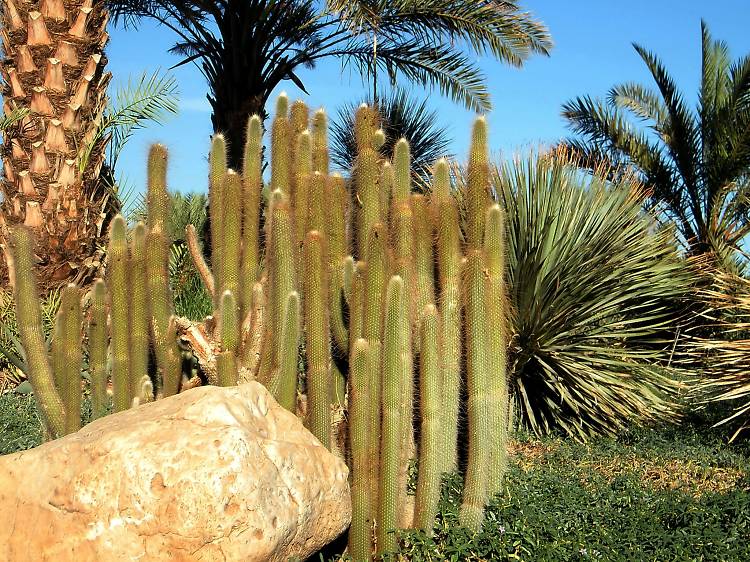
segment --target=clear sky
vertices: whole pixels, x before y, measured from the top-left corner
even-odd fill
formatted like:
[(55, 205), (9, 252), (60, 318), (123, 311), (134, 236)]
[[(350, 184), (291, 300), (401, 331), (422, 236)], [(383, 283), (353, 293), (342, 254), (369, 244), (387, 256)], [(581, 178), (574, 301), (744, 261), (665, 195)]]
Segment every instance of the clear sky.
[[(651, 85), (650, 75), (630, 44), (637, 42), (658, 54), (690, 101), (695, 101), (700, 71), (700, 19), (707, 20), (714, 37), (725, 40), (729, 45), (733, 59), (750, 52), (750, 0), (632, 0), (625, 2), (610, 0), (524, 0), (521, 4), (549, 27), (555, 45), (550, 57), (534, 57), (521, 69), (514, 69), (488, 59), (479, 61), (487, 79), (494, 109), (489, 116), (492, 150), (508, 153), (556, 140), (568, 133), (560, 114), (561, 104), (577, 95), (605, 96), (610, 87), (620, 82), (635, 81)], [(205, 81), (195, 66), (185, 66), (173, 71), (180, 90), (180, 113), (163, 126), (152, 125), (134, 135), (120, 159), (118, 173), (124, 175), (128, 183), (140, 191), (144, 186), (146, 153), (151, 142), (162, 142), (171, 149), (169, 175), (170, 190), (206, 191), (207, 162), (206, 157), (211, 128)], [(113, 87), (140, 73), (174, 65), (180, 60), (166, 52), (176, 39), (169, 30), (146, 21), (137, 32), (112, 26), (108, 49), (109, 67), (114, 76)], [(332, 117), (343, 103), (360, 100), (366, 91), (359, 76), (332, 59), (299, 74), (311, 95), (306, 96), (289, 81), (281, 87), (293, 98), (302, 97), (313, 109), (324, 105)], [(462, 158), (467, 150), (472, 114), (435, 92), (429, 99), (453, 140), (452, 152)], [(414, 95), (427, 97), (428, 93), (414, 86)]]

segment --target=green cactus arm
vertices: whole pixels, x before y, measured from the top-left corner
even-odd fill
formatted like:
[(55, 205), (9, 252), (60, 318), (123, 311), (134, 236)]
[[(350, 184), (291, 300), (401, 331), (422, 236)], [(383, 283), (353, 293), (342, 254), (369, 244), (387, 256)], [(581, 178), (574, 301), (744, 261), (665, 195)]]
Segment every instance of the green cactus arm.
[(394, 205), (400, 203), (409, 198), (411, 191), (411, 157), (409, 143), (403, 138), (396, 143), (394, 150), (393, 164), (394, 170), (394, 180), (392, 196)]
[(130, 349), (130, 401), (139, 394), (142, 378), (148, 374), (150, 327), (148, 304), (148, 298), (146, 260), (147, 249), (146, 244), (147, 229), (143, 223), (138, 223), (134, 229), (131, 244), (130, 258), (128, 267), (130, 284), (129, 319)]
[(292, 131), (296, 136), (309, 127), (309, 109), (307, 105), (304, 101), (298, 99), (292, 103), (289, 109), (289, 118), (292, 130)]
[(490, 202), (489, 157), (487, 122), (484, 117), (480, 117), (475, 120), (472, 134), (469, 159), (467, 169), (466, 187), (467, 207), (467, 231), (466, 236), (468, 247), (477, 248), (481, 247), (484, 230), (486, 208)]
[(242, 256), (240, 276), (241, 284), (239, 296), (240, 300), (241, 318), (251, 311), (252, 293), (254, 284), (258, 277), (260, 262), (260, 220), (261, 194), (263, 185), (262, 174), (262, 141), (263, 129), (262, 122), (259, 116), (253, 115), (248, 121), (243, 163), (242, 184)]
[(109, 261), (109, 277), (108, 281), (110, 301), (112, 368), (113, 400), (115, 413), (130, 408), (134, 391), (132, 387), (130, 373), (130, 325), (129, 318), (130, 284), (128, 265), (129, 255), (126, 234), (127, 226), (124, 218), (118, 214), (111, 223), (109, 245), (107, 254)]
[(307, 426), (326, 448), (330, 448), (331, 423), (330, 408), (332, 401), (332, 381), (330, 367), (331, 360), (329, 318), (327, 302), (328, 289), (327, 260), (324, 235), (316, 229), (307, 233), (304, 246), (304, 272), (303, 276), (305, 297), (304, 305), (305, 343), (307, 366), (308, 413)]
[(482, 250), (470, 250), (467, 255), (465, 278), (466, 350), (467, 389), (468, 403), (468, 429), (469, 447), (465, 486), (459, 516), (460, 523), (472, 531), (480, 531), (484, 517), (484, 509), (488, 501), (489, 489), (489, 454), (492, 444), (488, 402), (487, 343), (486, 287), (485, 278), (486, 261)]
[(438, 204), (443, 201), (452, 196), (451, 192), (450, 173), (450, 167), (447, 159), (442, 158), (435, 162), (431, 190), (433, 204)]
[(381, 364), (382, 368), (382, 416), (380, 478), (377, 518), (377, 552), (381, 555), (394, 552), (396, 548), (400, 491), (400, 471), (403, 431), (401, 400), (404, 389), (405, 356), (406, 348), (404, 335), (408, 329), (405, 300), (405, 290), (403, 280), (398, 276), (392, 276), (387, 285)]
[(233, 293), (229, 290), (225, 290), (222, 295), (220, 303), (220, 341), (222, 351), (229, 351), (236, 354), (239, 345), (240, 335), (240, 330), (238, 314), (238, 306)]
[(371, 488), (369, 429), (370, 407), (372, 400), (368, 392), (369, 379), (371, 370), (369, 345), (365, 339), (360, 338), (353, 344), (350, 362), (350, 377), (349, 426), (350, 444), (352, 456), (351, 486), (352, 498), (352, 520), (349, 535), (349, 552), (353, 562), (369, 562), (372, 558), (372, 525), (370, 492)]
[(293, 166), (295, 185), (292, 197), (292, 205), (294, 212), (294, 217), (296, 237), (296, 242), (302, 245), (306, 233), (309, 229), (307, 228), (310, 205), (310, 194), (311, 178), (313, 173), (312, 168), (311, 144), (312, 142), (310, 132), (305, 130), (297, 136), (296, 143), (296, 161)]
[(267, 387), (279, 404), (290, 412), (296, 412), (297, 385), (298, 379), (297, 369), (298, 365), (300, 318), (300, 301), (298, 292), (294, 291), (289, 293), (285, 303), (284, 318), (281, 328), (281, 337), (277, 338), (274, 344), (279, 362)]
[(328, 204), (325, 198), (326, 194), (325, 188), (326, 184), (326, 178), (316, 171), (312, 177), (309, 186), (309, 205), (307, 221), (307, 231), (316, 230), (325, 234), (326, 228), (326, 216)]
[(290, 122), (287, 115), (288, 111), (288, 97), (283, 92), (277, 99), (276, 113), (272, 124), (271, 137), (271, 192), (279, 190), (286, 195), (290, 196), (290, 176), (292, 141), (293, 140)]
[(235, 353), (231, 351), (223, 351), (218, 354), (216, 359), (217, 367), (217, 377), (218, 385), (224, 387), (233, 386), (237, 384), (238, 371), (237, 370), (237, 363)]
[(34, 397), (48, 434), (53, 438), (61, 437), (65, 432), (65, 412), (62, 400), (55, 387), (53, 373), (49, 362), (47, 349), (43, 333), (41, 310), (33, 269), (34, 264), (33, 240), (30, 231), (23, 227), (17, 227), (11, 231), (10, 240), (15, 273), (13, 286), (19, 332), (28, 363), (28, 377), (34, 391)]
[(221, 262), (223, 268), (220, 287), (222, 292), (228, 290), (235, 294), (239, 294), (242, 232), (242, 185), (241, 178), (234, 170), (229, 170), (224, 178), (223, 211), (222, 255)]
[(92, 417), (96, 419), (106, 414), (108, 407), (107, 385), (108, 379), (107, 359), (108, 347), (107, 314), (107, 293), (106, 286), (103, 280), (97, 279), (93, 285), (88, 327), (89, 353), (89, 371), (91, 379), (92, 401)]
[(505, 229), (502, 208), (498, 205), (493, 205), (487, 210), (484, 242), (487, 259), (487, 323), (492, 327), (488, 335), (488, 349), (489, 403), (491, 424), (494, 429), (492, 433), (492, 445), (490, 453), (490, 466), (489, 485), (491, 495), (500, 492), (507, 467), (507, 451), (509, 404), (509, 397), (507, 367), (508, 299), (505, 284)]
[(217, 290), (215, 296), (216, 300), (220, 296), (223, 283), (221, 276), (223, 272), (221, 261), (223, 249), (222, 235), (224, 231), (223, 220), (223, 214), (224, 204), (223, 200), (225, 176), (227, 172), (227, 147), (225, 137), (220, 134), (216, 134), (212, 137), (209, 156), (209, 212), (211, 243), (211, 262)]
[(59, 313), (61, 321), (61, 345), (64, 362), (62, 366), (62, 384), (59, 389), (66, 413), (65, 434), (73, 433), (81, 428), (81, 372), (83, 356), (82, 352), (81, 329), (82, 319), (79, 288), (72, 283), (62, 289)]
[(323, 109), (319, 109), (314, 115), (312, 123), (312, 158), (313, 170), (325, 175), (329, 174), (328, 130), (328, 121), (326, 113)]
[(441, 352), (444, 381), (444, 455), (443, 471), (457, 471), (457, 445), (459, 421), (462, 353), (462, 313), (460, 272), (462, 256), (459, 212), (457, 203), (453, 195), (436, 203), (437, 207), (436, 214), (437, 246), (436, 250), (439, 285), (439, 304), (442, 321)]
[(380, 215), (383, 221), (387, 224), (390, 210), (392, 203), (392, 196), (395, 179), (395, 174), (394, 169), (391, 163), (385, 160), (380, 167), (379, 178), (379, 189)]
[(194, 224), (188, 224), (186, 227), (186, 240), (189, 253), (209, 295), (215, 299), (215, 280), (206, 262)]
[(246, 322), (247, 328), (243, 322), (242, 345), (239, 360), (240, 365), (248, 369), (251, 378), (258, 378), (258, 371), (260, 363), (261, 348), (263, 341), (266, 306), (266, 301), (264, 288), (262, 283), (256, 282), (253, 287), (253, 292), (251, 308), (249, 315), (249, 322)]
[(414, 335), (415, 350), (419, 353), (420, 343), (420, 330), (421, 314), (426, 304), (435, 304), (435, 281), (434, 277), (435, 263), (435, 258), (433, 254), (433, 243), (434, 235), (433, 222), (430, 215), (429, 203), (423, 194), (411, 194), (411, 205), (413, 213), (414, 235), (413, 261), (414, 265)]
[(159, 144), (155, 144), (150, 147), (148, 158), (147, 175), (147, 215), (149, 228), (166, 231), (170, 204), (167, 188), (167, 172), (168, 152), (165, 146)]
[(444, 435), (441, 424), (441, 418), (444, 403), (442, 390), (443, 384), (440, 365), (439, 318), (437, 310), (433, 304), (428, 304), (423, 309), (420, 327), (419, 386), (420, 394), (421, 435), (419, 457), (419, 471), (417, 480), (415, 526), (431, 536), (434, 525), (440, 497), (441, 478), (443, 459), (441, 458)]

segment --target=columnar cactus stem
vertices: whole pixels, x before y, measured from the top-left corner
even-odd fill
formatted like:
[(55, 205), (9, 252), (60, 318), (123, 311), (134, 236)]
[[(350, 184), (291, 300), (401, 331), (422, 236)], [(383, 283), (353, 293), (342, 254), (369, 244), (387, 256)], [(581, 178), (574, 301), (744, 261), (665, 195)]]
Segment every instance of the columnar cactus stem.
[(375, 146), (374, 131), (372, 124), (372, 109), (363, 105), (357, 112), (356, 131), (358, 146), (358, 152), (354, 172), (354, 179), (358, 206), (357, 221), (357, 248), (360, 258), (365, 258), (368, 241), (368, 236), (374, 224), (381, 222), (380, 209), (380, 195), (378, 186), (380, 157)]
[(390, 225), (389, 217), (391, 208), (393, 187), (395, 182), (394, 168), (390, 162), (384, 161), (381, 166), (379, 180), (380, 208), (380, 215), (384, 223)]
[(297, 136), (296, 145), (296, 161), (293, 169), (295, 180), (295, 188), (293, 194), (293, 202), (292, 206), (295, 214), (295, 222), (296, 240), (299, 245), (304, 241), (305, 235), (308, 230), (308, 216), (310, 205), (310, 186), (312, 173), (311, 146), (311, 136), (308, 131), (304, 131)]
[(28, 360), (28, 377), (34, 391), (34, 397), (48, 434), (53, 439), (64, 435), (66, 414), (62, 400), (55, 387), (53, 374), (49, 361), (44, 336), (40, 304), (33, 272), (34, 263), (33, 240), (31, 233), (25, 227), (17, 227), (11, 231), (10, 239), (14, 265), (14, 296), (19, 333)]
[(430, 216), (429, 204), (426, 198), (420, 194), (411, 194), (411, 207), (413, 212), (414, 240), (413, 258), (415, 271), (414, 284), (415, 293), (414, 298), (414, 321), (415, 347), (418, 352), (420, 348), (420, 325), (422, 311), (426, 305), (435, 303), (434, 287), (435, 283), (434, 277), (435, 261), (433, 254), (433, 222)]
[(65, 408), (65, 433), (69, 434), (81, 429), (81, 368), (82, 364), (81, 317), (80, 298), (78, 288), (73, 284), (69, 284), (62, 290), (60, 308), (58, 312), (58, 320), (60, 327), (58, 335), (61, 339), (53, 344), (58, 349), (63, 360), (59, 366), (60, 372), (59, 378), (61, 383), (58, 388)]
[(440, 332), (438, 312), (433, 304), (429, 304), (424, 307), (420, 327), (420, 372), (419, 376), (420, 394), (421, 434), (419, 458), (419, 470), (416, 494), (415, 526), (431, 535), (439, 503), (443, 459), (441, 455), (443, 449), (442, 442), (445, 436), (441, 424), (441, 417), (444, 405), (442, 389), (443, 383), (441, 373), (439, 336)]
[(437, 237), (436, 250), (438, 277), (440, 314), (442, 318), (441, 327), (441, 353), (443, 376), (444, 408), (443, 412), (444, 458), (443, 471), (457, 471), (457, 445), (461, 379), (462, 338), (461, 288), (460, 273), (462, 254), (460, 236), (460, 222), (457, 202), (450, 192), (449, 170), (447, 161), (441, 160), (436, 165), (433, 186), (433, 204)]
[(290, 178), (291, 152), (293, 140), (290, 121), (287, 116), (288, 108), (288, 97), (283, 92), (277, 100), (276, 113), (272, 124), (271, 143), (271, 191), (279, 190), (286, 195), (290, 196)]
[(214, 278), (205, 260), (196, 229), (191, 223), (186, 226), (186, 240), (189, 253), (209, 295), (214, 299), (216, 291)]
[(242, 200), (242, 213), (243, 217), (242, 232), (242, 258), (240, 276), (241, 280), (240, 305), (242, 319), (251, 309), (253, 285), (258, 276), (260, 247), (259, 230), (261, 193), (263, 185), (262, 178), (262, 122), (258, 115), (253, 115), (248, 121), (243, 164), (242, 183), (243, 193)]
[(482, 524), (489, 491), (489, 462), (492, 445), (491, 434), (493, 429), (489, 418), (488, 395), (489, 377), (487, 371), (487, 335), (488, 329), (486, 317), (486, 285), (485, 278), (486, 260), (482, 250), (470, 250), (467, 255), (465, 278), (466, 340), (467, 357), (468, 417), (469, 448), (465, 487), (459, 517), (461, 524), (473, 531), (478, 531)]
[(297, 387), (297, 373), (298, 359), (300, 303), (298, 293), (293, 291), (289, 293), (285, 302), (283, 323), (281, 329), (281, 337), (277, 337), (275, 345), (279, 362), (268, 388), (281, 406), (294, 413), (296, 409)]
[(304, 264), (303, 273), (305, 298), (304, 303), (305, 341), (307, 365), (308, 413), (307, 426), (323, 445), (330, 449), (331, 420), (330, 407), (332, 400), (330, 337), (327, 301), (328, 289), (326, 248), (323, 234), (316, 229), (307, 233), (304, 246)]
[(223, 267), (221, 291), (229, 290), (234, 294), (239, 294), (242, 233), (242, 218), (241, 214), (242, 204), (242, 185), (240, 176), (230, 169), (224, 177), (223, 211), (222, 252), (221, 263)]
[(352, 520), (349, 536), (349, 553), (354, 562), (369, 562), (372, 558), (372, 548), (371, 485), (371, 474), (369, 470), (369, 464), (371, 460), (369, 442), (369, 405), (373, 401), (368, 392), (369, 379), (372, 368), (370, 361), (370, 348), (365, 339), (360, 338), (353, 344), (350, 365), (350, 391), (349, 428), (352, 457), (351, 485), (352, 497)]
[(141, 380), (144, 376), (148, 376), (149, 348), (149, 333), (150, 329), (148, 305), (146, 259), (147, 250), (146, 245), (146, 226), (142, 223), (138, 223), (134, 229), (131, 244), (130, 262), (128, 267), (130, 280), (129, 324), (130, 344), (130, 385), (131, 390), (130, 401), (140, 393)]
[(466, 236), (468, 247), (477, 248), (481, 246), (484, 232), (485, 212), (490, 201), (489, 156), (487, 125), (485, 117), (478, 117), (474, 124), (472, 135), (469, 159), (467, 170), (467, 189), (466, 193), (467, 203), (467, 229)]
[(320, 108), (314, 115), (312, 125), (312, 156), (313, 170), (325, 175), (329, 175), (329, 164), (328, 141), (327, 135), (328, 131), (328, 123), (326, 114), (324, 110)]
[(328, 203), (325, 199), (326, 194), (325, 190), (326, 178), (319, 173), (315, 172), (312, 177), (309, 186), (309, 206), (307, 220), (307, 232), (314, 230), (324, 233), (326, 228), (326, 219), (325, 215), (328, 207)]
[(507, 379), (507, 313), (508, 307), (504, 281), (505, 265), (504, 236), (504, 223), (502, 210), (499, 205), (493, 205), (487, 210), (484, 243), (487, 256), (487, 323), (491, 328), (488, 335), (488, 362), (490, 419), (493, 428), (490, 455), (490, 468), (489, 485), (491, 495), (500, 492), (502, 488), (504, 475), (507, 468), (507, 448), (509, 399)]
[(380, 483), (377, 525), (377, 551), (379, 555), (395, 552), (397, 544), (396, 533), (398, 522), (400, 491), (399, 469), (402, 460), (401, 451), (403, 439), (401, 396), (404, 391), (406, 367), (405, 356), (408, 351), (404, 335), (409, 329), (407, 320), (403, 280), (398, 276), (393, 276), (388, 283), (386, 294), (385, 316), (382, 351), (382, 417)]
[(109, 259), (109, 275), (111, 331), (112, 374), (114, 412), (119, 412), (129, 408), (134, 391), (131, 383), (130, 370), (130, 354), (129, 307), (130, 297), (128, 267), (128, 248), (126, 236), (126, 223), (124, 218), (118, 214), (111, 223), (109, 246), (107, 254)]
[(394, 168), (394, 180), (392, 192), (392, 196), (393, 204), (395, 205), (404, 201), (408, 198), (411, 192), (411, 161), (410, 148), (408, 142), (402, 138), (396, 144), (394, 148), (393, 166)]
[(223, 281), (221, 275), (223, 271), (221, 262), (223, 247), (222, 237), (224, 229), (223, 224), (223, 210), (224, 180), (227, 170), (227, 148), (224, 136), (216, 133), (212, 138), (209, 156), (209, 198), (211, 249), (211, 263), (216, 285), (215, 303), (220, 298)]
[[(177, 344), (174, 332), (174, 326), (170, 327), (173, 310), (172, 298), (169, 286), (168, 264), (169, 256), (169, 243), (164, 232), (154, 230), (147, 233), (146, 244), (147, 249), (146, 258), (148, 297), (148, 304), (154, 345), (157, 364), (161, 380), (157, 377), (157, 387), (156, 391), (158, 395), (169, 396), (176, 394), (179, 389), (181, 377), (181, 366), (178, 360), (179, 354), (176, 349)], [(114, 290), (110, 285), (110, 291)]]
[(229, 351), (236, 353), (238, 349), (240, 337), (240, 332), (237, 303), (233, 293), (229, 290), (225, 290), (222, 295), (220, 303), (220, 316), (221, 320), (220, 335), (220, 342), (222, 351)]
[(107, 325), (107, 300), (106, 286), (103, 280), (99, 279), (94, 284), (92, 290), (88, 335), (89, 345), (89, 371), (91, 379), (92, 399), (92, 414), (94, 419), (104, 416), (108, 410), (107, 383), (108, 376), (107, 363), (108, 340)]
[(147, 199), (147, 203), (148, 227), (152, 229), (158, 228), (165, 232), (167, 225), (170, 202), (169, 196), (167, 190), (167, 180), (166, 182), (168, 153), (165, 146), (158, 144), (153, 144), (149, 150), (147, 176), (148, 180)]

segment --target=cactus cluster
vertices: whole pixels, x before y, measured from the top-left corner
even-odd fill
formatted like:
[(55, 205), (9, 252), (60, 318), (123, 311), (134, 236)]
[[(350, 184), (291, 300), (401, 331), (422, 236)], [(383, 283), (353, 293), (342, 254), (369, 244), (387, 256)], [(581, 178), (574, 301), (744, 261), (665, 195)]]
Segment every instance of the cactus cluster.
[[(194, 228), (187, 227), (188, 248), (214, 303), (214, 314), (196, 329), (207, 338), (213, 353), (204, 366), (209, 383), (229, 386), (250, 378), (263, 382), (281, 405), (300, 416), (323, 445), (343, 455), (351, 464), (353, 507), (350, 552), (356, 562), (396, 550), (398, 529), (414, 527), (431, 532), (436, 515), (442, 472), (458, 470), (459, 435), (468, 435), (468, 467), (460, 522), (476, 530), (481, 526), (487, 499), (502, 486), (509, 398), (505, 359), (506, 355), (503, 214), (491, 199), (486, 122), (481, 118), (475, 123), (468, 169), (465, 216), (461, 216), (447, 160), (436, 162), (431, 193), (412, 194), (409, 143), (397, 142), (391, 162), (378, 153), (384, 139), (375, 109), (361, 105), (354, 120), (358, 154), (350, 180), (328, 172), (327, 119), (322, 109), (312, 117), (303, 102), (292, 103), (282, 94), (271, 125), (270, 180), (266, 190), (262, 175), (262, 120), (256, 115), (248, 120), (242, 171), (227, 170), (227, 146), (221, 134), (212, 139), (209, 161), (210, 246), (205, 257)], [(89, 351), (95, 412), (104, 411), (108, 335), (115, 409), (129, 408), (153, 384), (154, 396), (170, 395), (190, 385), (181, 384), (176, 320), (172, 315), (166, 268), (166, 150), (156, 145), (149, 155), (148, 225), (138, 224), (128, 239), (125, 221), (119, 216), (111, 225), (107, 281), (94, 284), (89, 312)], [(53, 346), (53, 366), (40, 360), (31, 378), (52, 435), (72, 429), (64, 414), (74, 407), (68, 386), (54, 377), (66, 377), (73, 366), (58, 374)], [(30, 350), (44, 348), (34, 335), (39, 308), (19, 298), (19, 317), (28, 322), (22, 333)], [(32, 270), (28, 234), (18, 230), (16, 249), (19, 278)], [(416, 498), (407, 495), (408, 467), (413, 460), (420, 463)], [(33, 281), (25, 278), (15, 285), (18, 297), (32, 295)], [(72, 297), (68, 318), (60, 321), (61, 330), (77, 323)], [(148, 373), (149, 348), (156, 358), (157, 373)], [(348, 433), (340, 431), (339, 419), (347, 419)], [(464, 381), (468, 402), (460, 403)], [(465, 430), (459, 412), (468, 411)], [(346, 408), (348, 416), (333, 415)]]

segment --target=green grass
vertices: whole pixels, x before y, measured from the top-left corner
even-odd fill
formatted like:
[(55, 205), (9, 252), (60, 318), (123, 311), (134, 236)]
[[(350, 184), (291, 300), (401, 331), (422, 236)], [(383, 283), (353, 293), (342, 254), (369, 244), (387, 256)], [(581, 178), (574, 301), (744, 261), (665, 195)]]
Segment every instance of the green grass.
[(10, 392), (0, 395), (0, 455), (6, 454), (28, 449), (39, 445), (42, 441), (42, 430), (41, 421), (38, 415), (32, 394), (21, 394)]
[(727, 447), (714, 432), (689, 427), (627, 432), (618, 439), (600, 438), (585, 446), (557, 438), (538, 441), (522, 438), (514, 444), (514, 461), (508, 476), (506, 492), (492, 500), (482, 532), (474, 535), (456, 525), (462, 481), (454, 475), (446, 479), (434, 538), (413, 531), (402, 536), (402, 556), (410, 560), (547, 560), (551, 561), (588, 560), (696, 560), (737, 561), (750, 559), (750, 464), (747, 447)]

